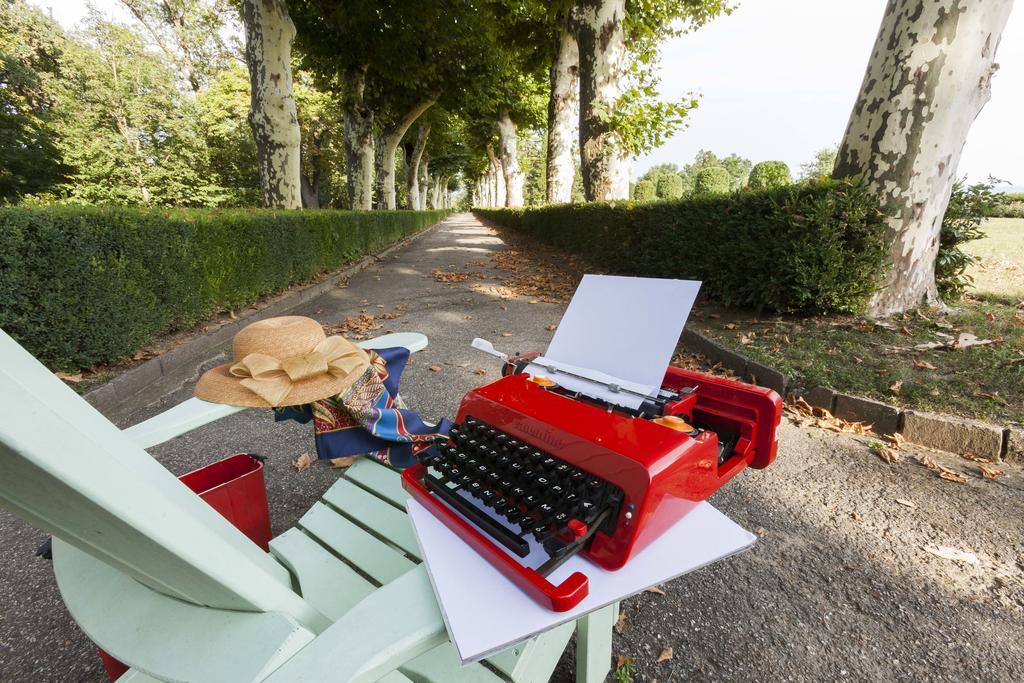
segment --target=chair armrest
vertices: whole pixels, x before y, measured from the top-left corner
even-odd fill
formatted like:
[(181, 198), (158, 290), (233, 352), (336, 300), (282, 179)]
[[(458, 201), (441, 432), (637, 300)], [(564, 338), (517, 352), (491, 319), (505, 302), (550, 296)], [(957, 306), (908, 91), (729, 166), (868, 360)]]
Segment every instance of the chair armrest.
[[(191, 398), (149, 419), (123, 430), (134, 442), (145, 449), (165, 442), (173, 438), (209, 423), (239, 412), (245, 408), (212, 403), (196, 398)], [(368, 349), (393, 348), (403, 346), (409, 349), (410, 353), (415, 353), (425, 348), (428, 344), (427, 337), (421, 333), (404, 332), (388, 334), (358, 343), (361, 348)]]

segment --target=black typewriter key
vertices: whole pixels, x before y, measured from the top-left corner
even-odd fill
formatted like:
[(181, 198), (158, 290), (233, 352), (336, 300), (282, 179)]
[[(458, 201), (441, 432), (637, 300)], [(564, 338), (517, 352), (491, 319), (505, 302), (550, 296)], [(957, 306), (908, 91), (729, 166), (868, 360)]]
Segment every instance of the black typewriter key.
[(568, 513), (564, 512), (558, 512), (552, 517), (552, 521), (557, 525), (561, 526), (566, 524), (570, 518)]
[(595, 503), (588, 501), (582, 501), (580, 505), (580, 509), (585, 517), (589, 517), (591, 515), (596, 511), (597, 507)]
[(510, 493), (513, 489), (514, 485), (512, 481), (506, 478), (503, 478), (498, 483), (498, 487), (506, 493)]
[(541, 467), (548, 471), (553, 471), (555, 467), (559, 464), (559, 461), (551, 457), (546, 457), (540, 462)]
[(512, 524), (518, 524), (524, 517), (523, 513), (514, 506), (504, 513), (504, 517)]
[(478, 481), (472, 481), (467, 484), (466, 488), (469, 492), (475, 495), (480, 493), (484, 489), (483, 485)]
[(505, 512), (509, 507), (509, 503), (501, 497), (496, 497), (492, 505), (495, 511), (500, 514)]
[(493, 428), (488, 428), (484, 430), (484, 438), (491, 440), (495, 439), (498, 435), (498, 431)]
[(549, 493), (556, 497), (561, 498), (566, 494), (566, 490), (563, 486), (558, 484), (554, 484), (548, 488)]
[(455, 451), (451, 456), (454, 460), (460, 463), (466, 463), (470, 457), (467, 454), (461, 451)]
[(570, 465), (566, 463), (561, 463), (555, 467), (555, 471), (560, 475), (565, 476), (569, 475), (572, 469)]
[(580, 470), (574, 470), (570, 477), (570, 481), (575, 484), (582, 484), (586, 482), (587, 478), (587, 474)]
[(546, 520), (555, 515), (555, 511), (552, 505), (548, 503), (540, 503), (536, 508), (536, 510), (540, 516), (541, 519)]
[(522, 463), (517, 461), (513, 461), (509, 463), (509, 469), (516, 477), (524, 468)]
[(512, 487), (509, 493), (513, 498), (518, 500), (523, 498), (527, 493), (525, 489), (520, 486)]
[(542, 451), (534, 450), (529, 453), (528, 457), (531, 463), (537, 464), (543, 461), (547, 457)]
[(519, 474), (519, 478), (522, 482), (529, 483), (533, 481), (537, 478), (538, 474), (537, 472), (531, 469), (525, 469)]
[(528, 494), (522, 498), (523, 502), (529, 507), (532, 508), (540, 503), (540, 497), (535, 494)]
[(492, 490), (486, 489), (479, 493), (479, 497), (484, 503), (488, 505), (492, 505), (496, 498), (496, 494)]
[(495, 436), (494, 441), (495, 445), (499, 447), (506, 445), (509, 440), (508, 435), (499, 433)]
[(468, 473), (464, 472), (458, 477), (458, 482), (462, 484), (468, 484), (474, 480), (472, 476)]
[(537, 524), (530, 528), (530, 531), (539, 542), (543, 542), (547, 539), (551, 537), (552, 533), (545, 522), (541, 524)]
[(551, 480), (546, 477), (541, 476), (536, 478), (536, 485), (542, 488), (545, 489), (551, 484)]
[(553, 558), (560, 558), (567, 550), (567, 545), (556, 537), (553, 536), (543, 541), (543, 546), (546, 552)]
[(506, 468), (511, 461), (510, 457), (506, 455), (499, 455), (495, 460), (495, 465), (500, 468)]
[(501, 475), (499, 472), (491, 470), (487, 475), (487, 480), (493, 484), (497, 484), (501, 479)]
[(480, 442), (476, 439), (471, 439), (466, 442), (467, 447), (475, 450), (480, 444)]
[(517, 449), (521, 444), (519, 441), (513, 438), (509, 438), (507, 442), (506, 441), (506, 446), (511, 449)]

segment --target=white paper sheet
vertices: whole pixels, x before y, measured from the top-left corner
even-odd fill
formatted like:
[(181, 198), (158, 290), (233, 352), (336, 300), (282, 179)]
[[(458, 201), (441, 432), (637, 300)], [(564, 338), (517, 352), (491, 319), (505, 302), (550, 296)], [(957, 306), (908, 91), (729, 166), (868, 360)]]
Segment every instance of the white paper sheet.
[(643, 590), (749, 548), (754, 544), (756, 537), (740, 527), (705, 501), (616, 572), (606, 571), (579, 556), (573, 557), (551, 575), (551, 581), (557, 584), (577, 570), (589, 576), (589, 595), (575, 608), (566, 612), (554, 612), (543, 607), (512, 583), (423, 506), (410, 497), (407, 507), (450, 637), (463, 664), (478, 661), (537, 634)]
[[(544, 357), (560, 367), (573, 367), (572, 372), (599, 381), (613, 381), (623, 387), (639, 387), (642, 392), (650, 395), (658, 390), (701, 285), (699, 281), (595, 275), (585, 275), (560, 322)], [(637, 408), (641, 399), (603, 389), (588, 382), (530, 366), (527, 373), (548, 375), (562, 386), (621, 405)]]

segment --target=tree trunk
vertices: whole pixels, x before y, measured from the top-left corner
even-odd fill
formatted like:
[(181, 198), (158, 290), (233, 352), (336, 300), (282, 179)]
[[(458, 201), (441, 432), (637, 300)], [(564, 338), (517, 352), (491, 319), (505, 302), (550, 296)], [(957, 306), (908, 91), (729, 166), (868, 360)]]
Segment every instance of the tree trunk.
[(934, 274), (941, 227), (962, 149), (972, 123), (990, 97), (991, 78), (998, 66), (993, 61), (1013, 0), (889, 0), (869, 63), (836, 162), (834, 178), (863, 177), (886, 208), (891, 255), (890, 267), (881, 275), (879, 292), (870, 301), (867, 312), (873, 317), (884, 317), (925, 304), (939, 301)]
[(629, 168), (628, 157), (618, 132), (613, 129), (611, 118), (624, 89), (627, 65), (623, 21), (625, 10), (625, 0), (578, 0), (575, 14), (579, 52), (580, 96), (580, 115), (579, 124), (581, 167), (586, 198), (591, 201), (629, 199)]
[(373, 112), (365, 104), (364, 98), (366, 65), (359, 65), (345, 70), (343, 77), (343, 93), (342, 100), (344, 120), (344, 139), (346, 158), (347, 196), (348, 207), (353, 210), (372, 210), (373, 192), (374, 140), (373, 129)]
[(419, 172), (430, 129), (430, 123), (423, 123), (418, 126), (417, 138), (414, 144), (407, 143), (405, 147), (405, 162), (406, 208), (413, 210), (419, 209), (421, 204), (419, 182)]
[(377, 186), (378, 208), (393, 211), (396, 207), (395, 166), (395, 155), (402, 139), (410, 126), (428, 109), (433, 105), (436, 100), (432, 98), (423, 100), (414, 105), (400, 120), (384, 128), (380, 137), (376, 156), (377, 166)]
[(295, 31), (284, 0), (242, 0), (241, 6), (246, 38), (245, 54), (250, 77), (251, 106), (248, 118), (255, 142), (263, 205), (272, 208), (301, 209), (300, 174), (300, 132), (292, 89), (291, 46)]
[(304, 175), (300, 176), (300, 184), (301, 196), (303, 208), (310, 209), (320, 208), (319, 189), (319, 179), (318, 174), (311, 178)]
[(546, 170), (546, 196), (548, 204), (567, 203), (571, 201), (574, 174), (573, 143), (573, 129), (579, 117), (579, 49), (566, 12), (559, 20), (555, 38), (555, 51), (550, 73), (550, 93), (548, 111), (548, 128)]
[(490, 173), (492, 189), (491, 206), (505, 206), (506, 198), (506, 189), (504, 175), (501, 165), (494, 152), (492, 144), (488, 144), (486, 148), (490, 166)]
[(499, 134), (500, 159), (506, 190), (505, 207), (522, 207), (524, 203), (523, 189), (524, 181), (524, 174), (518, 161), (516, 127), (508, 111), (503, 109), (500, 113), (497, 123)]
[(427, 200), (429, 192), (429, 159), (428, 155), (424, 155), (421, 165), (418, 196), (418, 210), (425, 210), (427, 207)]

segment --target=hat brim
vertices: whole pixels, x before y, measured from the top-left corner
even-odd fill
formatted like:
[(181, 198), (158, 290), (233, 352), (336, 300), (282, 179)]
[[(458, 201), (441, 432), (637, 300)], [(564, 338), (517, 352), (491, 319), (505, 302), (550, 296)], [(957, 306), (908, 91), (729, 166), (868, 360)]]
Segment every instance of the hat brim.
[(230, 375), (230, 369), (234, 362), (227, 363), (209, 370), (201, 376), (195, 388), (194, 395), (198, 398), (210, 402), (248, 408), (273, 408), (303, 405), (336, 396), (351, 387), (371, 367), (368, 354), (364, 364), (341, 378), (327, 374), (302, 380), (295, 382), (287, 395), (278, 403), (272, 404), (240, 384), (240, 378)]

